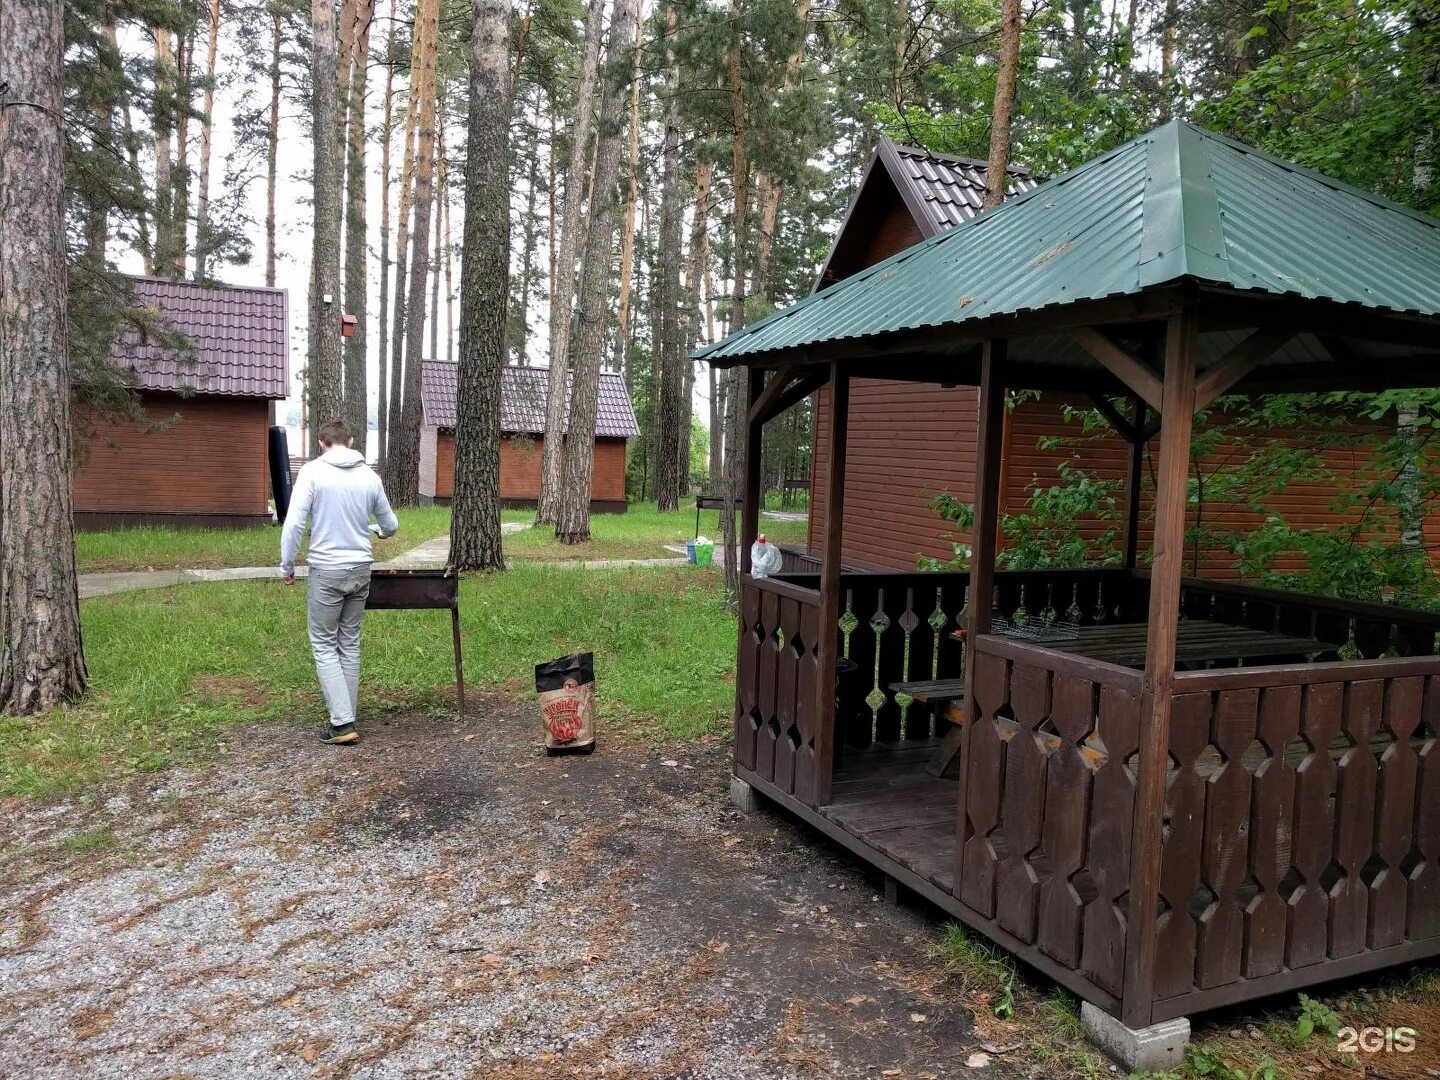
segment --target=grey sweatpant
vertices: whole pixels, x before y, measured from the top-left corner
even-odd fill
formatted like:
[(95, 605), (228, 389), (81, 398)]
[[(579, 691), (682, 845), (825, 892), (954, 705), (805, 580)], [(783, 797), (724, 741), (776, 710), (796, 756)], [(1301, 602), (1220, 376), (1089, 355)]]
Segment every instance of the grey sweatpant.
[(359, 686), (361, 623), (370, 584), (370, 563), (350, 568), (336, 569), (312, 567), (307, 577), (308, 628), (318, 679), (329, 710), (331, 725), (338, 727), (355, 722)]

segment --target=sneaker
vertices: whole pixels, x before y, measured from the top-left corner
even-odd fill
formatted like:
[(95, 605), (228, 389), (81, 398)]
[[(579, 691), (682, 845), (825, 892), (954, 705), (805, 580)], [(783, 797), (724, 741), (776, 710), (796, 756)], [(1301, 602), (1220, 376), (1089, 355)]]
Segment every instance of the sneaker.
[(324, 743), (334, 745), (347, 745), (357, 743), (360, 739), (360, 734), (352, 722), (341, 726), (330, 726), (320, 740)]

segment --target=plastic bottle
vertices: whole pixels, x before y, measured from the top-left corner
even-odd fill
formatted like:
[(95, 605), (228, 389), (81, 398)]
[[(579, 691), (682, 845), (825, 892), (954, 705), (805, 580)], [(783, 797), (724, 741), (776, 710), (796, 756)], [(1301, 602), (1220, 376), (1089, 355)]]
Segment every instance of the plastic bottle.
[(760, 534), (751, 549), (751, 576), (755, 578), (768, 578), (779, 572), (782, 564), (782, 554), (776, 546), (768, 542), (764, 534)]

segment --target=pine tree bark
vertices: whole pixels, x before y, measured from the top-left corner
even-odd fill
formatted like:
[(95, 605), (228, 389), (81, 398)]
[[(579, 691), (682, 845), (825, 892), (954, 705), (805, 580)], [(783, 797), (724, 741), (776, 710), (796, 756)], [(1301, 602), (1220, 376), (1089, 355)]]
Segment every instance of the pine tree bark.
[(283, 41), (282, 26), (282, 14), (277, 10), (272, 12), (272, 47), (270, 69), (270, 105), (267, 136), (266, 169), (265, 264), (265, 282), (268, 287), (274, 287), (276, 280), (276, 206), (278, 163), (278, 134), (281, 98), (281, 53)]
[(197, 204), (195, 258), (197, 279), (204, 280), (207, 275), (209, 251), (212, 244), (209, 234), (210, 171), (218, 38), (221, 16), (221, 0), (210, 0), (206, 72), (203, 96), (199, 183)]
[(0, 112), (0, 247), (0, 713), (33, 714), (78, 698), (86, 687), (74, 550), (70, 456), (70, 374), (68, 350), (62, 65), (64, 4), (59, 0), (7, 0), (0, 8), (0, 64), (13, 99)]
[(313, 239), (308, 362), (306, 383), (312, 455), (321, 452), (316, 436), (320, 425), (343, 415), (341, 338), (339, 330), (341, 206), (339, 144), (338, 50), (335, 11), (332, 0), (311, 0), (313, 45), (312, 64), (313, 174), (314, 235)]
[(499, 482), (501, 381), (506, 358), (510, 239), (509, 176), (512, 97), (509, 83), (508, 0), (473, 0), (474, 18), (471, 46), (461, 288), (460, 367), (458, 373), (457, 427), (450, 565), (455, 570), (504, 570), (501, 542)]
[(343, 339), (344, 363), (344, 414), (355, 441), (355, 448), (364, 454), (368, 440), (368, 389), (367, 380), (368, 336), (367, 201), (365, 104), (371, 28), (374, 14), (374, 0), (356, 0), (351, 10), (355, 25), (352, 32), (353, 61), (344, 95), (347, 111), (345, 148), (346, 152), (344, 309), (356, 319), (353, 337)]
[[(678, 510), (688, 462), (688, 440), (681, 428), (684, 375), (682, 364), (680, 277), (683, 218), (680, 195), (679, 73), (673, 47), (668, 48), (665, 80), (666, 116), (662, 148), (663, 170), (658, 254), (660, 337), (659, 346), (660, 390), (658, 404), (657, 506), (661, 512)], [(677, 20), (673, 2), (667, 9), (667, 29), (672, 38)]]
[[(733, 288), (730, 324), (731, 332), (746, 326), (749, 193), (749, 162), (745, 143), (747, 120), (741, 57), (743, 9), (742, 0), (732, 0), (732, 40), (727, 57), (732, 120), (732, 170), (733, 208), (732, 270)], [(745, 458), (744, 420), (748, 409), (748, 385), (743, 376), (744, 368), (732, 368), (726, 378), (726, 429), (722, 491), (723, 507), (721, 517), (725, 592), (730, 603), (736, 602), (739, 594), (739, 567), (736, 557), (736, 518), (740, 503), (746, 465)]]
[(641, 81), (641, 36), (643, 24), (637, 20), (637, 33), (635, 61), (629, 104), (629, 152), (627, 178), (627, 196), (621, 231), (621, 248), (616, 346), (616, 367), (623, 370), (628, 366), (632, 285), (635, 251), (634, 239), (640, 153), (640, 113), (639, 104)]
[(193, 102), (193, 56), (194, 50), (193, 27), (177, 35), (175, 96), (172, 104), (175, 127), (174, 155), (171, 162), (172, 195), (171, 199), (173, 256), (170, 276), (177, 280), (185, 279), (188, 243), (190, 182), (189, 151), (189, 128)]
[(436, 199), (434, 211), (434, 226), (430, 310), (430, 359), (439, 359), (440, 301), (441, 278), (445, 256), (443, 224), (448, 202), (448, 185), (445, 130), (446, 104), (442, 90), (437, 106), (436, 169)]
[(400, 429), (406, 389), (404, 374), (404, 347), (407, 319), (407, 283), (411, 212), (416, 172), (415, 139), (421, 104), (417, 58), (421, 44), (420, 24), (418, 19), (411, 45), (411, 68), (409, 78), (406, 127), (405, 126), (397, 220), (392, 322), (389, 344), (391, 370), (386, 469), (383, 475), (387, 491), (398, 489), (404, 479), (397, 473), (393, 452), (397, 434)]
[(997, 61), (996, 86), (993, 104), (987, 172), (986, 208), (998, 206), (1005, 196), (1011, 144), (1011, 123), (1016, 91), (1021, 33), (1021, 17), (1020, 0), (1001, 0), (1001, 36)]
[(175, 245), (173, 237), (173, 193), (172, 170), (176, 71), (171, 30), (163, 27), (155, 27), (151, 126), (153, 134), (154, 158), (154, 197), (152, 202), (154, 222), (153, 270), (163, 276), (173, 276)]
[(414, 214), (405, 335), (404, 399), (398, 427), (392, 432), (391, 461), (393, 481), (387, 489), (393, 505), (412, 506), (418, 502), (419, 445), (421, 420), (420, 379), (424, 351), (425, 295), (430, 262), (430, 229), (434, 198), (437, 100), (436, 64), (437, 60), (439, 0), (422, 0), (417, 15), (420, 43), (414, 52), (419, 76), (412, 88), (420, 103), (417, 134), (417, 162), (414, 204)]
[(576, 349), (568, 433), (565, 443), (560, 504), (556, 524), (556, 539), (571, 544), (588, 541), (599, 376), (604, 354), (609, 277), (615, 239), (618, 176), (622, 146), (622, 123), (627, 85), (632, 76), (634, 39), (640, 0), (617, 0), (611, 31), (600, 116), (590, 215), (588, 219), (579, 311), (579, 337)]
[(379, 313), (377, 322), (380, 344), (377, 371), (377, 461), (383, 474), (387, 454), (388, 408), (387, 351), (385, 347), (389, 312), (391, 151), (393, 139), (394, 107), (395, 27), (397, 0), (390, 0), (391, 27), (386, 41), (386, 75), (383, 105), (381, 163), (381, 191)]
[(528, 306), (535, 287), (536, 269), (535, 265), (538, 236), (536, 212), (538, 200), (539, 156), (539, 90), (537, 85), (534, 96), (535, 102), (530, 125), (530, 135), (526, 167), (526, 207), (520, 267), (520, 276), (516, 296), (517, 311), (513, 306), (510, 317), (513, 327), (513, 363), (524, 366), (527, 362), (529, 336)]
[(591, 0), (586, 20), (580, 78), (575, 103), (575, 117), (570, 154), (565, 173), (563, 215), (561, 219), (558, 264), (553, 275), (549, 326), (550, 340), (545, 435), (542, 445), (542, 476), (537, 511), (537, 524), (557, 521), (564, 459), (566, 393), (577, 249), (581, 226), (580, 202), (586, 179), (586, 163), (590, 142), (592, 113), (603, 32), (605, 0)]

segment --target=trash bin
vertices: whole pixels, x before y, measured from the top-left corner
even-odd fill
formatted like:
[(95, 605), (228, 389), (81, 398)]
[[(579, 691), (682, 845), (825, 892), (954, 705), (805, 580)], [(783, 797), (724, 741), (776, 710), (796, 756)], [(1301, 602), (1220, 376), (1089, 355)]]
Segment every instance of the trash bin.
[(685, 542), (686, 556), (687, 563), (691, 565), (696, 565), (697, 558), (696, 551), (696, 544), (694, 540)]
[(709, 567), (713, 564), (714, 542), (703, 541), (693, 542), (695, 557), (695, 565), (702, 567)]

